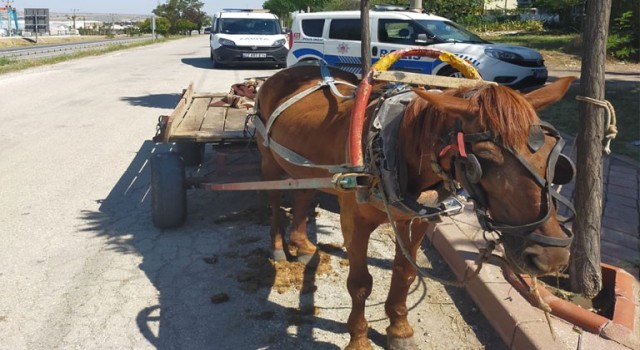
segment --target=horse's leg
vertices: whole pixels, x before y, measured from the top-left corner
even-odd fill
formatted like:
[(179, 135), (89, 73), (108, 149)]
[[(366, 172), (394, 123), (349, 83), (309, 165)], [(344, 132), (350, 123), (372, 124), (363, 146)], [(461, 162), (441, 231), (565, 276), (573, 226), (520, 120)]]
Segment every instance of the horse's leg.
[[(387, 333), (388, 349), (417, 349), (413, 336), (413, 329), (407, 320), (408, 312), (406, 302), (409, 288), (416, 278), (416, 269), (404, 256), (398, 242), (396, 242), (396, 247), (391, 284), (387, 300), (385, 304), (385, 310), (390, 320), (390, 325), (386, 330)], [(398, 240), (402, 240), (413, 261), (415, 261), (417, 253), (428, 227), (429, 223), (425, 222), (415, 222), (411, 227), (411, 237), (409, 233), (410, 222), (398, 222), (397, 225), (399, 235)]]
[(367, 335), (368, 331), (368, 323), (365, 317), (365, 303), (371, 292), (373, 280), (368, 270), (367, 259), (367, 253), (370, 234), (380, 224), (368, 220), (360, 213), (354, 196), (340, 197), (340, 220), (349, 262), (349, 271), (347, 281), (347, 288), (352, 300), (352, 306), (347, 325), (351, 340), (345, 349), (351, 350), (372, 349)]
[(297, 260), (306, 264), (309, 262), (316, 252), (316, 246), (308, 240), (307, 231), (308, 211), (317, 190), (296, 190), (294, 194), (293, 216), (291, 232), (290, 234), (289, 245), (297, 249)]
[(282, 193), (278, 190), (269, 190), (268, 193), (268, 200), (271, 211), (271, 221), (270, 234), (272, 246), (272, 256), (275, 261), (284, 261), (286, 260), (284, 235), (285, 229), (283, 214), (280, 209), (280, 207), (282, 200)]
[[(267, 190), (268, 204), (271, 210), (271, 225), (270, 229), (272, 256), (276, 261), (282, 261), (286, 260), (284, 235), (285, 229), (283, 214), (280, 209), (282, 198), (282, 193), (278, 190)], [(277, 180), (281, 178), (284, 172), (275, 161), (270, 152), (262, 147), (261, 142), (258, 143), (261, 150), (261, 172), (263, 180)]]

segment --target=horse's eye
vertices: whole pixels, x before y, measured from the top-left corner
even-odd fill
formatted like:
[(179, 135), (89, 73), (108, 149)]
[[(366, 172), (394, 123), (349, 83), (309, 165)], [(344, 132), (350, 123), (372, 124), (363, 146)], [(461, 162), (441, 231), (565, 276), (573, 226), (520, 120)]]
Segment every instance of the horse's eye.
[(495, 158), (491, 151), (487, 150), (479, 150), (481, 151), (475, 152), (475, 154), (476, 156), (481, 158), (491, 160), (489, 159)]
[(474, 154), (478, 157), (480, 161), (485, 161), (499, 164), (503, 161), (500, 151), (500, 149), (490, 144), (480, 145), (474, 148)]

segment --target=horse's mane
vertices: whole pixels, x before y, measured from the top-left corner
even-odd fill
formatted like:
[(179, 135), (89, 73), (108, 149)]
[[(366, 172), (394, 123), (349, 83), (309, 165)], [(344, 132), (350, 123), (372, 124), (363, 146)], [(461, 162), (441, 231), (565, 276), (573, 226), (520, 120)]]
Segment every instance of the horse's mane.
[[(484, 130), (491, 130), (502, 142), (506, 148), (517, 149), (526, 145), (530, 126), (539, 123), (539, 119), (535, 111), (522, 94), (507, 87), (492, 84), (488, 84), (480, 87), (466, 87), (448, 90), (443, 93), (469, 99), (473, 105), (478, 106), (478, 111), (475, 117), (479, 126)], [(418, 97), (409, 104), (405, 117), (414, 119), (416, 132), (420, 131), (438, 135), (442, 135), (451, 128), (453, 124), (443, 111), (439, 110), (432, 104), (423, 99)], [(435, 146), (437, 139), (433, 138), (431, 146)]]

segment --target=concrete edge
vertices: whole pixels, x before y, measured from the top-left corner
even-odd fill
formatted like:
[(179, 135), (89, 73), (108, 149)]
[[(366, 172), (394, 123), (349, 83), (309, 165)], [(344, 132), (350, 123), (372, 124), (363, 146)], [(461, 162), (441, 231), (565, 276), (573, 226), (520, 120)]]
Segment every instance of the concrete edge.
[[(478, 275), (467, 282), (466, 289), (472, 298), (508, 347), (512, 349), (545, 349), (549, 348), (582, 349), (635, 349), (633, 343), (626, 346), (614, 341), (583, 330), (571, 323), (555, 316), (551, 315), (551, 323), (555, 336), (551, 333), (543, 311), (534, 307), (506, 280), (500, 267), (486, 262)], [(479, 231), (471, 211), (467, 210), (453, 220), (446, 218), (426, 234), (428, 238), (459, 279), (462, 280), (467, 270), (475, 271), (475, 260), (479, 253), (479, 249), (485, 245), (483, 238), (471, 238), (463, 231)], [(607, 332), (611, 335), (616, 331), (621, 331), (625, 337), (628, 333), (616, 327)]]

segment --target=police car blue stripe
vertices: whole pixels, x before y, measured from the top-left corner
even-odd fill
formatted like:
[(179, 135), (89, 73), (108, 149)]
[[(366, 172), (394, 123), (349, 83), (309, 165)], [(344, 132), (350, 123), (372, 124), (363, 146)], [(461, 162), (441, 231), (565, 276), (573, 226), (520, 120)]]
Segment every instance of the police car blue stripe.
[(306, 48), (302, 48), (304, 49), (298, 49), (293, 51), (293, 55), (297, 58), (299, 58), (302, 56), (309, 55), (316, 56), (320, 60), (323, 56), (322, 52), (319, 51), (314, 49)]

